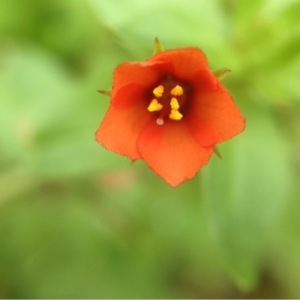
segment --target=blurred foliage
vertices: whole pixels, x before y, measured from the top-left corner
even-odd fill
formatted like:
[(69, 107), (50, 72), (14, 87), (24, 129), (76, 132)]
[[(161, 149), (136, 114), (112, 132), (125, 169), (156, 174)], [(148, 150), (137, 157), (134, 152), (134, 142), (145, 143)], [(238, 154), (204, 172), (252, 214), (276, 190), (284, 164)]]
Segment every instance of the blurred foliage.
[[(300, 298), (300, 91), (298, 85), (300, 69), (300, 0), (259, 0), (245, 1), (223, 0), (126, 0), (122, 1), (94, 0), (81, 1), (35, 0), (1, 0), (0, 5), (0, 234), (0, 298), (256, 298)], [(238, 137), (220, 146), (223, 159), (214, 158), (194, 179), (175, 189), (170, 188), (141, 162), (131, 165), (129, 160), (107, 151), (95, 142), (94, 134), (108, 106), (108, 100), (95, 91), (110, 88), (114, 66), (124, 61), (145, 59), (152, 54), (152, 41), (158, 35), (166, 48), (197, 46), (205, 50), (212, 69), (229, 67), (234, 71), (224, 81), (247, 119), (247, 130)]]

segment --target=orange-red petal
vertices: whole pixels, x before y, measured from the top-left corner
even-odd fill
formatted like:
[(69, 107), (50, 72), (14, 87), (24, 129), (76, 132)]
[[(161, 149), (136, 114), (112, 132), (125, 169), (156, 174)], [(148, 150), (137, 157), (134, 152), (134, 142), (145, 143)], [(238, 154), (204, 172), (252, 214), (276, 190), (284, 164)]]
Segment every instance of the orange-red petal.
[(209, 124), (199, 118), (200, 117), (196, 118), (192, 116), (184, 118), (184, 122), (186, 123), (189, 130), (192, 135), (199, 144), (200, 146), (205, 147), (210, 147), (216, 144), (216, 136), (214, 131)]
[(245, 120), (228, 91), (221, 84), (211, 73), (203, 72), (197, 77), (199, 84), (195, 86), (196, 88), (189, 104), (188, 118), (196, 122), (196, 120), (201, 120), (214, 131), (215, 141), (217, 143), (227, 140), (241, 132), (245, 127)]
[[(132, 62), (120, 64), (115, 70), (114, 72), (113, 87), (112, 96), (121, 88), (125, 86), (130, 84), (134, 84), (142, 86), (148, 88), (156, 84), (157, 81), (161, 75), (161, 71), (163, 71), (167, 67), (165, 62), (151, 62), (145, 61), (147, 62)], [(112, 97), (112, 102), (114, 98)]]
[(135, 84), (129, 84), (125, 86), (124, 86), (113, 93), (114, 94), (110, 97), (112, 98), (111, 105), (117, 108), (122, 108), (124, 109), (133, 106), (139, 102), (140, 102), (145, 105), (144, 110), (146, 110), (148, 102), (147, 95), (147, 89), (139, 85)]
[(145, 125), (153, 116), (149, 114), (146, 108), (145, 100), (143, 97), (143, 89), (139, 86), (130, 85), (120, 89), (116, 96), (116, 102), (110, 106), (105, 116), (96, 133), (96, 140), (105, 147), (110, 150), (129, 157), (134, 160), (140, 158), (139, 152), (137, 150), (137, 139)]
[(172, 69), (170, 73), (179, 79), (188, 81), (192, 79), (198, 72), (204, 69), (208, 69), (208, 63), (205, 54), (198, 48), (184, 48), (180, 49), (177, 49), (164, 51), (152, 57), (147, 61), (152, 62), (156, 62), (161, 61), (170, 64)]
[(172, 186), (176, 186), (182, 182), (193, 177), (199, 169), (207, 163), (213, 152), (213, 147), (202, 148), (191, 134), (189, 130), (184, 122), (167, 121), (163, 126), (158, 126), (155, 122), (151, 121), (142, 132), (138, 140), (138, 150), (141, 156), (153, 171), (163, 178), (167, 182)]

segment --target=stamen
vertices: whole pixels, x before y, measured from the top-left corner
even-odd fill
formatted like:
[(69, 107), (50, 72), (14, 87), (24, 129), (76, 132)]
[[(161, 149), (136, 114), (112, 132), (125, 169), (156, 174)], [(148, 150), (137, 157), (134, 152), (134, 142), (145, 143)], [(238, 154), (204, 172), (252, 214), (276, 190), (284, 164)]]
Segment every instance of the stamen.
[(153, 99), (150, 103), (147, 109), (148, 109), (149, 113), (150, 112), (160, 111), (163, 107), (164, 106), (160, 103), (159, 103), (157, 99)]
[(169, 115), (169, 118), (173, 120), (181, 120), (183, 116), (177, 109), (171, 109), (171, 111)]
[(153, 91), (153, 93), (156, 97), (160, 97), (162, 96), (164, 91), (164, 86), (162, 85), (157, 86)]
[(163, 126), (162, 125), (164, 124), (164, 120), (162, 118), (158, 118), (156, 121), (157, 125)]
[(174, 96), (171, 100), (170, 105), (172, 109), (177, 109), (178, 110), (180, 106), (179, 105), (178, 101)]
[(180, 85), (176, 85), (171, 91), (171, 95), (175, 96), (179, 96), (183, 95), (184, 91), (182, 87)]

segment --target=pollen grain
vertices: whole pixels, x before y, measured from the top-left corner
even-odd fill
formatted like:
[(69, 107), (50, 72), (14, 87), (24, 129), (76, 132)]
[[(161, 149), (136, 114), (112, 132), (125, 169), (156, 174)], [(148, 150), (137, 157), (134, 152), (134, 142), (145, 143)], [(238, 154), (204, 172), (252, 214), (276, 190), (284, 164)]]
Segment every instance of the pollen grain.
[(157, 86), (156, 88), (154, 88), (153, 92), (154, 96), (159, 97), (157, 98), (162, 97), (164, 90), (164, 86), (162, 85)]
[(180, 106), (179, 105), (177, 98), (173, 97), (172, 96), (170, 103), (171, 108), (174, 109), (178, 110)]
[(147, 109), (148, 109), (149, 112), (153, 112), (162, 110), (163, 106), (161, 103), (159, 103), (157, 99), (153, 99), (150, 103)]
[(177, 121), (182, 119), (183, 115), (176, 109), (171, 109), (171, 111), (169, 115), (169, 118), (172, 120), (177, 120)]
[(179, 85), (176, 85), (175, 87), (171, 89), (171, 95), (176, 96), (182, 96), (184, 92), (183, 88)]

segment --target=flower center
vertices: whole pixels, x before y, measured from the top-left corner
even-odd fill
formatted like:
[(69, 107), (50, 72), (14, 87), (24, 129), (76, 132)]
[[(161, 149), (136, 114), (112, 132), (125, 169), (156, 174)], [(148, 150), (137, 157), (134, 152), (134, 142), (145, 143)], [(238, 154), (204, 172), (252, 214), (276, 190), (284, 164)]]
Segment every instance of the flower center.
[(178, 121), (183, 118), (182, 109), (185, 104), (186, 100), (186, 91), (183, 85), (176, 81), (170, 79), (166, 79), (157, 86), (152, 90), (153, 97), (147, 109), (150, 112), (159, 112), (159, 115), (156, 121), (157, 125), (163, 125), (165, 120), (167, 117), (172, 120)]

